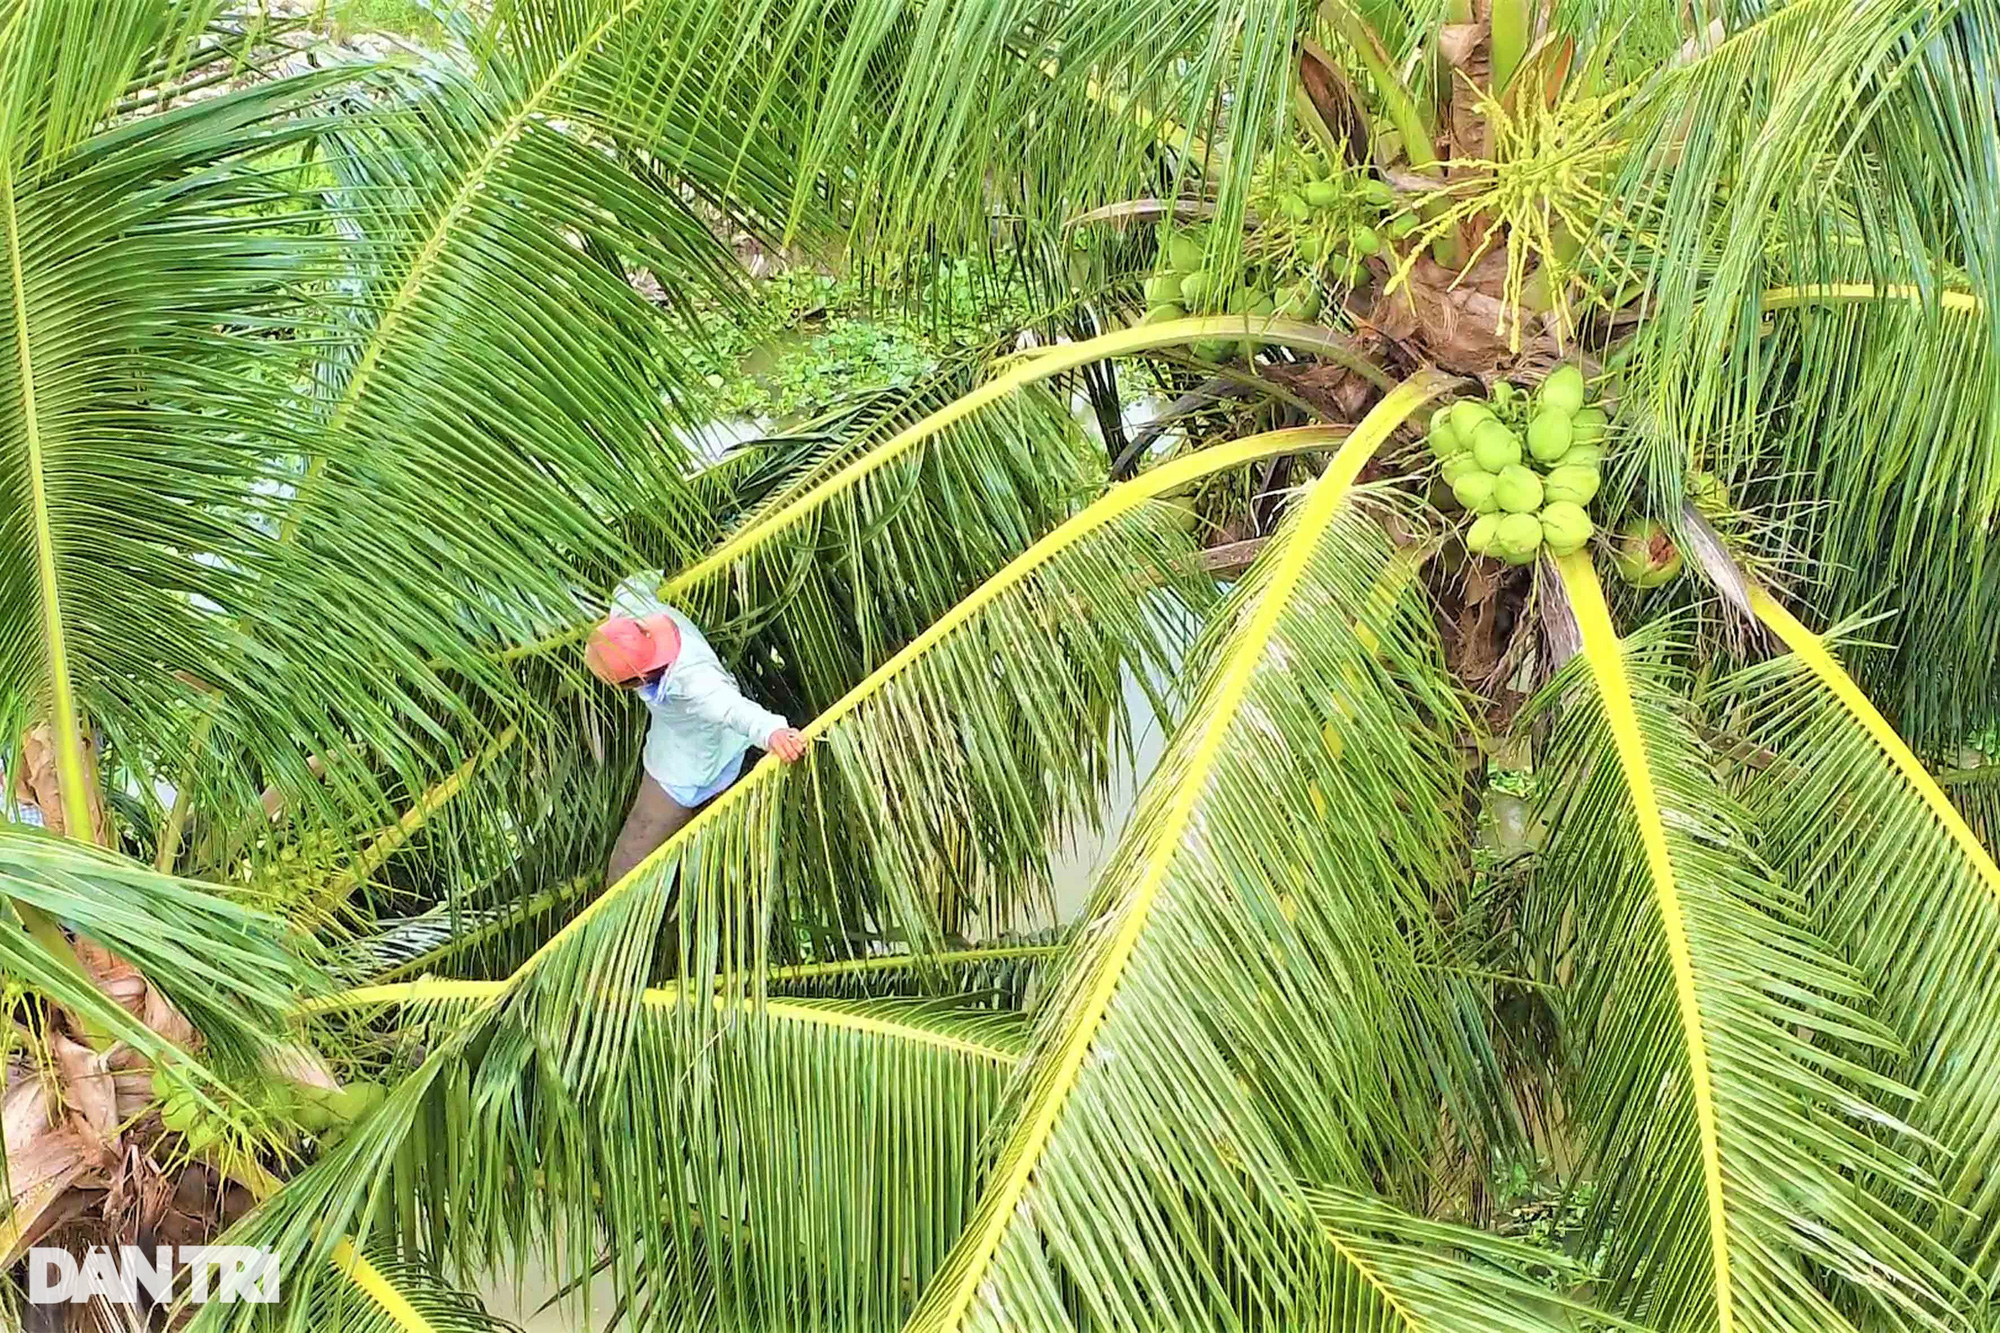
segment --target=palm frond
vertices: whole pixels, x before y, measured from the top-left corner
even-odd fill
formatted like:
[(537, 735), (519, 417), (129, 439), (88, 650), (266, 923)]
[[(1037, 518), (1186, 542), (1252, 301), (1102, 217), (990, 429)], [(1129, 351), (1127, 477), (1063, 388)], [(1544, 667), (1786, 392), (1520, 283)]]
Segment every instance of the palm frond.
[(1986, 73), (2000, 58), (1991, 0), (1933, 9), (1896, 3), (1824, 4), (1811, 1), (1722, 14), (1723, 41), (1642, 81), (1625, 128), (1632, 147), (1620, 186), (1647, 286), (1646, 315), (1622, 377), (1628, 416), (1644, 425), (1655, 512), (1675, 512), (1689, 467), (1720, 472), (1743, 504), (1771, 516), (1771, 550), (1835, 617), (1861, 614), (1886, 592), (1896, 604), (1928, 608), (1893, 628), (1890, 649), (1856, 664), (1924, 751), (1935, 751), (1991, 724), (1999, 697), (1989, 645), (1998, 631), (1990, 518), (2000, 501), (2000, 396), (1993, 392), (2000, 349), (2000, 247), (1987, 220), (2000, 205), (2000, 106)]
[(1343, 1290), (1331, 1300), (1340, 1312), (1337, 1327), (1357, 1333), (1418, 1333), (1449, 1328), (1489, 1328), (1514, 1333), (1548, 1333), (1559, 1328), (1634, 1328), (1561, 1293), (1583, 1283), (1577, 1264), (1545, 1249), (1502, 1240), (1484, 1232), (1413, 1216), (1371, 1196), (1336, 1190), (1313, 1189), (1306, 1194), (1314, 1216), (1339, 1260)]
[[(1436, 1146), (1440, 1107), (1474, 1133), (1483, 1111), (1467, 1105), (1486, 1070), (1473, 996), (1426, 962), (1442, 947), (1430, 892), (1455, 873), (1461, 834), (1449, 812), (1458, 773), (1450, 742), (1460, 720), (1422, 597), (1410, 597), (1405, 563), (1353, 482), (1388, 433), (1450, 382), (1431, 372), (1401, 385), (1364, 420), (1233, 594), (1212, 635), (1197, 696), (1129, 824), (1057, 993), (1041, 1017), (1017, 1113), (967, 1231), (912, 1318), (909, 1328), (1320, 1326), (1369, 1283), (1361, 1267), (1315, 1228), (1304, 1185), (1315, 1180), (1370, 1194), (1408, 1195)], [(1453, 1327), (1547, 1327), (1513, 1310), (1513, 1293), (1497, 1292)]]
[[(291, 949), (284, 924), (217, 895), (211, 887), (164, 876), (128, 859), (24, 827), (0, 822), (0, 971), (16, 986), (73, 1014), (90, 1028), (130, 1045), (156, 1065), (186, 1070), (211, 1108), (236, 1120), (243, 1112), (230, 1088), (246, 1079), (260, 1082), (268, 1059), (286, 1044), (296, 999), (325, 989), (325, 979)], [(203, 1036), (200, 1053), (187, 1052), (119, 1005), (84, 972), (60, 925), (128, 963)], [(23, 920), (46, 924), (28, 930)]]
[[(1063, 219), (1105, 204), (1153, 194), (1162, 183), (1194, 182), (1197, 162), (1207, 163), (1226, 232), (1236, 233), (1255, 163), (1287, 132), (1296, 37), (1304, 19), (1298, 5), (1261, 0), (1245, 5), (1131, 3), (1127, 0), (1089, 0), (1053, 8), (1015, 0), (999, 4), (961, 1), (916, 11), (881, 0), (876, 3), (771, 5), (786, 18), (778, 51), (804, 53), (817, 91), (805, 160), (816, 168), (850, 167), (857, 240), (895, 254), (929, 243), (963, 254), (984, 248), (994, 216), (1011, 216), (1053, 236)], [(1210, 147), (1227, 130), (1227, 155)]]
[[(289, 297), (328, 271), (329, 251), (311, 236), (270, 219), (294, 206), (296, 193), (266, 160), (309, 139), (316, 127), (303, 112), (330, 81), (325, 75), (261, 84), (78, 137), (74, 124), (108, 115), (109, 105), (52, 105), (92, 90), (109, 99), (149, 50), (105, 43), (172, 38), (191, 7), (120, 5), (102, 29), (84, 9), (39, 1), (14, 8), (0, 59), (31, 63), (10, 74), (0, 137), (0, 513), (0, 712), (13, 714), (30, 699), (52, 725), (66, 801), (79, 818), (89, 791), (79, 752), (79, 724), (100, 726), (145, 768), (153, 751), (183, 755), (213, 686), (233, 683), (247, 668), (244, 646), (215, 608), (240, 604), (248, 573), (268, 559), (271, 490), (282, 478), (270, 455), (282, 449), (297, 338), (311, 338), (319, 316)], [(234, 743), (261, 758), (293, 752), (306, 720), (270, 701), (263, 729), (246, 728)], [(275, 423), (267, 438), (245, 432), (245, 419)]]
[(1926, 1160), (1943, 1184), (1936, 1228), (1990, 1285), (2000, 1186), (1991, 1169), (2000, 1106), (1991, 1073), (2000, 1057), (2000, 985), (1994, 979), (2000, 955), (2000, 867), (1936, 782), (1844, 670), (1831, 648), (1762, 590), (1754, 590), (1752, 605), (1792, 653), (1747, 672), (1735, 684), (1747, 706), (1741, 720), (1759, 762), (1742, 769), (1745, 797), (1763, 840), (1763, 853), (1788, 877), (1809, 888), (1815, 916), (1827, 938), (1841, 945), (1873, 989), (1881, 1019), (1901, 1037), (1902, 1048), (1886, 1067), (1912, 1088), (1918, 1100), (1904, 1114), (1943, 1151)]
[[(284, 1207), (246, 1225), (248, 1235), (310, 1253), (313, 1209), (356, 1214), (370, 1233), (431, 1239), (471, 1272), (537, 1255), (556, 1274), (589, 1274), (600, 1262), (572, 1226), (606, 1243), (622, 1306), (646, 1310), (646, 1327), (775, 1327), (806, 1317), (857, 1328), (894, 1323), (908, 1307), (907, 1280), (936, 1266), (970, 1207), (979, 1136), (996, 1111), (1027, 1034), (1019, 1015), (967, 999), (752, 1000), (716, 995), (699, 1002), (718, 1017), (705, 1044), (689, 1047), (680, 1018), (692, 996), (680, 986), (645, 991), (621, 1078), (598, 1099), (580, 1099), (560, 1070), (562, 1053), (496, 1035), (490, 1044), (449, 1036), (382, 1112), (410, 1142), (375, 1193), (366, 1142), (345, 1143), (289, 1185), (278, 1201), (311, 1200), (303, 1214)], [(393, 989), (385, 1000), (405, 1007), (403, 1032), (447, 1031), (489, 1003), (497, 984), (435, 982)], [(545, 1182), (537, 1210), (520, 1209), (514, 1172), (532, 1172)], [(468, 1132), (483, 1140), (478, 1153), (464, 1150)]]
[[(385, 1253), (363, 1254), (347, 1241), (335, 1247), (334, 1264), (348, 1282), (315, 1286), (312, 1301), (267, 1312), (262, 1328), (285, 1327), (288, 1318), (310, 1329), (337, 1329), (344, 1333), (520, 1333), (516, 1325), (488, 1313), (476, 1297), (446, 1285), (430, 1265), (414, 1259), (401, 1259)], [(197, 1333), (212, 1326), (198, 1308), (188, 1326)]]
[(1867, 1312), (1896, 1326), (1946, 1326), (1956, 1295), (1955, 1267), (1913, 1217), (1934, 1190), (1914, 1163), (1923, 1143), (1898, 1119), (1909, 1090), (1870, 1071), (1869, 1061), (1896, 1049), (1895, 1036), (1870, 1017), (1867, 983), (1813, 931), (1802, 888), (1757, 862), (1748, 845), (1749, 816), (1720, 787), (1650, 652), (1618, 639), (1587, 553), (1561, 560), (1562, 586), (1581, 633), (1581, 659), (1556, 677), (1542, 707), (1565, 701), (1549, 745), (1550, 831), (1535, 886), (1574, 915), (1578, 936), (1609, 945), (1578, 952), (1566, 1037), (1577, 1072), (1570, 1109), (1589, 1135), (1587, 1167), (1598, 1184), (1596, 1227), (1610, 1247), (1606, 1276), (1615, 1307), (1664, 1326), (1753, 1330), (1849, 1328)]

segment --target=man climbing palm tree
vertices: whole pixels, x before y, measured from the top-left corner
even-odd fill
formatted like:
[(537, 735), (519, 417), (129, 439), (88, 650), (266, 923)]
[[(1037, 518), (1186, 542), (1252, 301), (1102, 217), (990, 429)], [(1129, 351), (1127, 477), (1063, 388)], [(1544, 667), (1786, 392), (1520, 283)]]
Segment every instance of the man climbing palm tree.
[(741, 772), (746, 750), (758, 745), (790, 763), (803, 756), (807, 739), (784, 718), (746, 699), (697, 626), (656, 597), (657, 577), (642, 573), (626, 578), (613, 594), (609, 617), (596, 628), (586, 650), (586, 661), (596, 676), (622, 688), (635, 688), (651, 713), (641, 783), (609, 858), (605, 884), (615, 884), (691, 819), (698, 808), (728, 787)]

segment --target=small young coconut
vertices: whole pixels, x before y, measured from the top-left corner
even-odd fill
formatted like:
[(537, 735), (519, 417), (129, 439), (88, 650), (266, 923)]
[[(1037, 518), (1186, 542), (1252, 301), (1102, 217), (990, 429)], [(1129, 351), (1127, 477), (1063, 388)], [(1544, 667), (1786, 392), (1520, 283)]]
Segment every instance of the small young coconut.
[(1457, 435), (1450, 422), (1448, 409), (1441, 408), (1431, 416), (1427, 441), (1430, 451), (1441, 460), (1465, 452), (1466, 446)]
[(1342, 193), (1338, 185), (1332, 181), (1316, 180), (1307, 184), (1302, 191), (1305, 202), (1314, 209), (1324, 210), (1336, 207), (1341, 201)]
[(1303, 222), (1310, 216), (1311, 210), (1306, 200), (1299, 194), (1292, 192), (1286, 192), (1278, 199), (1278, 209), (1288, 219), (1295, 222)]
[(1206, 257), (1205, 239), (1198, 233), (1191, 231), (1183, 231), (1173, 234), (1168, 243), (1167, 250), (1170, 267), (1185, 272), (1201, 269)]
[(1307, 233), (1298, 237), (1294, 242), (1293, 251), (1299, 260), (1307, 264), (1317, 264), (1324, 253), (1324, 246), (1318, 233)]
[(1418, 219), (1413, 213), (1402, 212), (1394, 215), (1382, 227), (1382, 233), (1392, 239), (1402, 239), (1415, 231), (1418, 225)]
[(1601, 474), (1596, 467), (1572, 464), (1566, 461), (1549, 473), (1543, 487), (1546, 502), (1564, 502), (1585, 505), (1595, 496), (1601, 481)]
[(1677, 576), (1683, 566), (1683, 556), (1661, 525), (1654, 520), (1642, 520), (1629, 526), (1622, 532), (1613, 552), (1614, 564), (1621, 576), (1634, 586), (1644, 589), (1655, 588), (1669, 582)]
[(1535, 459), (1545, 465), (1555, 464), (1572, 445), (1572, 421), (1568, 414), (1549, 408), (1538, 412), (1529, 423), (1526, 431), (1528, 450)]
[(1543, 485), (1541, 479), (1530, 469), (1518, 463), (1506, 467), (1497, 475), (1493, 494), (1501, 509), (1511, 513), (1531, 513), (1539, 509), (1543, 502)]
[(309, 1132), (317, 1134), (330, 1128), (337, 1122), (337, 1118), (328, 1107), (328, 1098), (334, 1095), (334, 1090), (315, 1088), (301, 1088), (295, 1104), (293, 1118), (300, 1127)]
[(1585, 445), (1601, 445), (1608, 431), (1608, 418), (1605, 412), (1596, 407), (1584, 407), (1571, 415), (1571, 432), (1573, 443)]
[[(1488, 420), (1478, 426), (1471, 436), (1473, 454), (1483, 469), (1490, 473), (1497, 474), (1507, 467), (1518, 464), (1523, 456), (1519, 437), (1510, 429), (1496, 420)], [(1458, 425), (1454, 417), (1455, 430)]]
[(1394, 204), (1397, 198), (1394, 188), (1385, 181), (1371, 178), (1364, 181), (1360, 187), (1361, 196), (1370, 202), (1385, 208)]
[(1453, 495), (1461, 505), (1477, 514), (1488, 514), (1496, 512), (1499, 508), (1497, 499), (1494, 493), (1495, 478), (1485, 471), (1475, 470), (1462, 473), (1452, 484)]
[(1478, 517), (1465, 532), (1464, 543), (1469, 551), (1476, 555), (1485, 555), (1489, 553), (1502, 518), (1500, 514), (1486, 514)]
[(1712, 472), (1697, 470), (1690, 475), (1686, 487), (1688, 497), (1698, 511), (1710, 518), (1716, 518), (1727, 512), (1731, 506), (1727, 485)]
[(1535, 559), (1542, 544), (1543, 533), (1540, 521), (1532, 514), (1515, 513), (1504, 516), (1497, 525), (1490, 552), (1513, 565), (1524, 565)]
[(1192, 345), (1192, 353), (1197, 359), (1210, 364), (1221, 364), (1229, 360), (1235, 349), (1234, 340), (1220, 338), (1208, 338), (1195, 341)]
[(1333, 268), (1333, 277), (1336, 284), (1352, 288), (1358, 288), (1365, 284), (1371, 276), (1367, 266), (1354, 256), (1348, 256), (1336, 262)]
[(1458, 438), (1469, 447), (1481, 425), (1495, 418), (1488, 404), (1475, 399), (1461, 399), (1450, 405), (1450, 418), (1453, 429)]
[(1455, 484), (1461, 476), (1476, 472), (1483, 476), (1487, 475), (1478, 466), (1477, 462), (1469, 452), (1461, 451), (1445, 458), (1439, 473), (1448, 485)]
[(1583, 374), (1576, 366), (1566, 364), (1556, 368), (1543, 380), (1538, 397), (1538, 405), (1544, 409), (1553, 408), (1573, 416), (1584, 407), (1586, 390)]
[(1544, 538), (1552, 553), (1559, 556), (1567, 555), (1583, 547), (1593, 532), (1593, 524), (1582, 507), (1566, 500), (1549, 503), (1539, 514)]
[(1180, 302), (1183, 274), (1179, 272), (1163, 272), (1147, 280), (1144, 290), (1146, 300), (1151, 305), (1156, 306)]
[(1192, 534), (1198, 532), (1202, 525), (1201, 515), (1193, 497), (1185, 495), (1170, 498), (1162, 497), (1159, 502), (1166, 509), (1171, 511), (1171, 518), (1175, 525), (1184, 532)]
[(1186, 317), (1187, 312), (1178, 304), (1167, 303), (1152, 306), (1140, 323), (1150, 325), (1168, 322)]
[(1348, 239), (1351, 250), (1358, 256), (1371, 256), (1378, 253), (1383, 248), (1379, 235), (1371, 228), (1365, 225), (1357, 225), (1350, 231)]
[(1179, 290), (1181, 304), (1191, 310), (1202, 308), (1216, 294), (1217, 276), (1203, 269), (1189, 273), (1182, 279)]
[(1304, 321), (1310, 321), (1317, 318), (1322, 308), (1322, 299), (1316, 285), (1306, 280), (1302, 280), (1282, 292), (1275, 313), (1285, 318)]
[(164, 1128), (185, 1135), (201, 1120), (202, 1108), (192, 1092), (183, 1090), (175, 1093), (164, 1102), (160, 1109), (160, 1117)]

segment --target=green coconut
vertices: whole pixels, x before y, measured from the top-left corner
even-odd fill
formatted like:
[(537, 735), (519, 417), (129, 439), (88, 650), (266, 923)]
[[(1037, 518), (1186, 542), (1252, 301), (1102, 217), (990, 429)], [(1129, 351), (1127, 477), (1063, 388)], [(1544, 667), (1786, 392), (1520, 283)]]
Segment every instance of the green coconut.
[(1147, 302), (1155, 306), (1179, 302), (1181, 298), (1181, 285), (1185, 275), (1176, 271), (1158, 274), (1147, 280), (1144, 291)]
[(1298, 259), (1307, 264), (1316, 264), (1321, 258), (1324, 252), (1323, 240), (1317, 233), (1308, 233), (1300, 236), (1295, 240), (1293, 250)]
[(292, 1117), (300, 1127), (311, 1133), (318, 1134), (340, 1123), (327, 1105), (325, 1099), (331, 1092), (314, 1089), (320, 1095), (301, 1097), (298, 1101)]
[(356, 1081), (326, 1097), (326, 1108), (338, 1120), (352, 1123), (371, 1113), (387, 1099), (387, 1091), (382, 1085), (365, 1081)]
[(1557, 466), (1583, 466), (1595, 469), (1601, 466), (1604, 451), (1599, 445), (1577, 443), (1572, 445), (1559, 461)]
[(1401, 239), (1411, 234), (1418, 227), (1418, 219), (1414, 214), (1406, 212), (1394, 214), (1381, 228), (1382, 233), (1392, 239)]
[(1303, 222), (1310, 216), (1311, 210), (1305, 199), (1299, 193), (1287, 192), (1278, 197), (1278, 209), (1286, 218), (1295, 222)]
[(1216, 275), (1203, 269), (1186, 274), (1182, 279), (1179, 290), (1181, 304), (1190, 310), (1199, 308), (1207, 304), (1216, 293), (1217, 281)]
[(1608, 418), (1605, 412), (1596, 407), (1584, 407), (1571, 415), (1571, 435), (1574, 442), (1581, 445), (1601, 445), (1608, 431)]
[(1690, 475), (1687, 485), (1687, 495), (1699, 512), (1712, 519), (1727, 512), (1730, 507), (1730, 496), (1726, 484), (1713, 473), (1698, 469)]
[(1586, 395), (1585, 381), (1581, 370), (1573, 365), (1561, 365), (1554, 370), (1543, 380), (1538, 397), (1538, 406), (1544, 409), (1556, 409), (1573, 416), (1584, 407)]
[(1196, 232), (1182, 231), (1175, 234), (1169, 240), (1167, 250), (1170, 265), (1174, 269), (1182, 271), (1200, 270), (1206, 257), (1205, 240)]
[(1538, 510), (1543, 502), (1543, 486), (1540, 477), (1527, 467), (1516, 464), (1504, 468), (1496, 477), (1494, 493), (1500, 508), (1510, 513), (1529, 513)]
[(1551, 551), (1558, 556), (1567, 555), (1582, 548), (1594, 531), (1592, 521), (1580, 505), (1566, 501), (1558, 501), (1549, 504), (1541, 510), (1539, 516), (1544, 538)]
[(1478, 516), (1467, 530), (1464, 539), (1467, 549), (1477, 555), (1484, 555), (1490, 552), (1502, 516), (1496, 513)]
[(1495, 474), (1521, 461), (1522, 451), (1519, 437), (1508, 427), (1496, 420), (1488, 420), (1477, 427), (1471, 436), (1471, 448), (1482, 469)]
[(1537, 413), (1529, 422), (1526, 433), (1528, 450), (1535, 459), (1545, 465), (1553, 464), (1565, 454), (1572, 444), (1572, 424), (1569, 415), (1551, 408)]
[(1368, 281), (1368, 266), (1350, 254), (1334, 261), (1333, 268), (1333, 282), (1336, 287), (1358, 287)]
[(1531, 513), (1511, 513), (1501, 518), (1496, 527), (1489, 552), (1513, 565), (1524, 565), (1534, 560), (1542, 544), (1543, 533), (1540, 521)]
[(1628, 526), (1621, 534), (1613, 550), (1614, 564), (1621, 576), (1634, 586), (1644, 589), (1656, 588), (1673, 580), (1679, 573), (1684, 563), (1682, 555), (1662, 526), (1654, 520), (1642, 520)]
[(169, 1097), (160, 1107), (160, 1118), (165, 1128), (178, 1133), (189, 1133), (200, 1120), (202, 1108), (192, 1093), (183, 1090)]
[(1351, 250), (1359, 256), (1371, 256), (1378, 253), (1382, 247), (1381, 239), (1373, 229), (1365, 225), (1358, 225), (1350, 230), (1348, 239)]
[(1387, 182), (1375, 179), (1367, 179), (1360, 185), (1360, 192), (1363, 198), (1381, 207), (1388, 207), (1396, 202), (1396, 192)]
[(1441, 408), (1431, 416), (1427, 438), (1428, 447), (1436, 457), (1443, 459), (1465, 452), (1466, 446), (1457, 435), (1450, 422), (1448, 409)]
[(1224, 338), (1204, 338), (1194, 342), (1190, 349), (1197, 359), (1210, 364), (1222, 364), (1230, 358), (1235, 349), (1235, 341)]
[(1479, 514), (1495, 513), (1499, 507), (1495, 492), (1495, 477), (1483, 471), (1473, 470), (1463, 472), (1452, 484), (1453, 497), (1467, 509)]
[(1147, 325), (1164, 323), (1186, 317), (1187, 311), (1178, 304), (1167, 303), (1153, 306), (1140, 322)]
[(1316, 180), (1307, 184), (1302, 191), (1303, 198), (1308, 205), (1316, 209), (1323, 210), (1334, 208), (1342, 201), (1342, 191), (1335, 182), (1323, 180)]
[(1323, 302), (1316, 285), (1304, 280), (1283, 292), (1277, 306), (1276, 313), (1286, 318), (1305, 321), (1316, 319), (1322, 310)]
[(1601, 482), (1601, 475), (1597, 467), (1570, 463), (1566, 459), (1563, 464), (1551, 470), (1543, 484), (1545, 502), (1565, 502), (1585, 506), (1595, 496)]
[(1470, 446), (1480, 425), (1495, 418), (1487, 403), (1474, 399), (1462, 399), (1450, 405), (1451, 423), (1454, 431), (1458, 438)]
[(1448, 485), (1456, 483), (1458, 479), (1470, 473), (1486, 475), (1469, 452), (1460, 451), (1445, 458), (1440, 469), (1440, 475)]

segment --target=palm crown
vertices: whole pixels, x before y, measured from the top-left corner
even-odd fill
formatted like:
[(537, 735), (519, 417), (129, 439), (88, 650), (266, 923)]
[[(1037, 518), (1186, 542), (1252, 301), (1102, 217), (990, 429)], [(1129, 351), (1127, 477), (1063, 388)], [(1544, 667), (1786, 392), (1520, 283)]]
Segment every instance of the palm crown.
[[(6, 1260), (33, 1242), (228, 1235), (286, 1256), (284, 1307), (204, 1306), (196, 1325), (433, 1329), (495, 1326), (464, 1288), (534, 1263), (571, 1280), (605, 1273), (640, 1328), (1981, 1328), (2000, 1229), (1987, 1143), (2000, 1108), (2000, 890), (1984, 776), (1958, 752), (1996, 726), (2000, 114), (1991, 88), (2000, 15), (1983, 3), (1445, 5), (525, 0), (454, 18), (443, 55), (278, 69), (274, 30), (205, 4), (1, 0), (0, 703), (9, 768), (68, 838), (0, 831), (0, 947), (9, 1004)], [(752, 298), (723, 237), (739, 232), (901, 276), (968, 262), (1032, 301), (1016, 350), (962, 358), (701, 467), (684, 441), (705, 410), (690, 350)], [(636, 717), (581, 668), (580, 637), (618, 576), (652, 566), (747, 682), (815, 739), (798, 765), (763, 761), (617, 885), (596, 880), (637, 764)], [(1134, 768), (1136, 688), (1168, 733), (1081, 913), (1053, 919), (1049, 862)], [(1580, 1242), (1570, 1257), (1496, 1233), (1483, 1173), (1536, 1152), (1566, 1162)], [(1178, 413), (1172, 448), (1086, 434), (1068, 399), (1147, 373)], [(1529, 832), (1496, 855), (1487, 807), (1527, 780)], [(194, 1211), (113, 1205), (167, 1180), (210, 1197)]]

